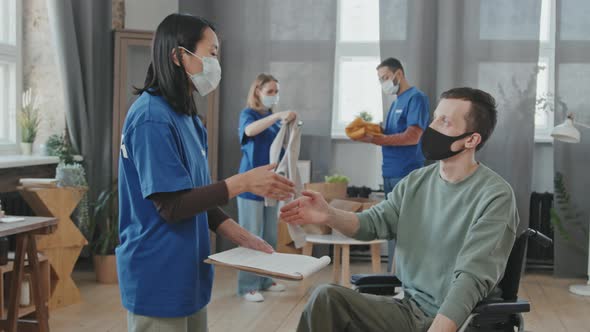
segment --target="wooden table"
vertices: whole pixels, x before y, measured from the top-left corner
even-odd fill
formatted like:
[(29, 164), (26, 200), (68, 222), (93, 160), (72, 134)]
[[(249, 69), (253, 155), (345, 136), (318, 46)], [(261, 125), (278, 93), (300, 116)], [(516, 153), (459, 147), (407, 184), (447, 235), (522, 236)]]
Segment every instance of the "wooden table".
[(52, 217), (58, 220), (57, 230), (52, 234), (36, 236), (38, 248), (48, 258), (53, 269), (57, 275), (57, 281), (56, 288), (49, 301), (49, 310), (67, 306), (81, 301), (80, 291), (71, 276), (76, 262), (82, 249), (88, 242), (72, 220), (70, 216), (88, 189), (84, 187), (36, 188), (26, 187), (19, 187), (19, 192), (33, 210), (37, 216)]
[(306, 235), (305, 239), (306, 243), (303, 249), (303, 255), (312, 255), (313, 244), (328, 244), (334, 246), (333, 273), (333, 283), (338, 283), (349, 288), (350, 284), (350, 246), (359, 245), (369, 245), (371, 249), (372, 269), (374, 273), (381, 273), (381, 265), (380, 244), (388, 242), (385, 240), (361, 241), (350, 238), (334, 231), (328, 235)]
[[(47, 303), (42, 300), (41, 291), (41, 280), (35, 234), (48, 234), (54, 231), (57, 224), (57, 219), (53, 218), (35, 217), (25, 217), (24, 221), (9, 223), (0, 223), (0, 237), (14, 235), (16, 238), (16, 246), (13, 275), (9, 290), (8, 316), (6, 320), (0, 320), (0, 330), (4, 329), (10, 332), (14, 332), (24, 330), (29, 330), (45, 332), (49, 331), (48, 320), (48, 312)], [(24, 273), (25, 255), (26, 253), (31, 273), (31, 280), (32, 296), (35, 307), (35, 315), (36, 321), (18, 321), (19, 300)]]

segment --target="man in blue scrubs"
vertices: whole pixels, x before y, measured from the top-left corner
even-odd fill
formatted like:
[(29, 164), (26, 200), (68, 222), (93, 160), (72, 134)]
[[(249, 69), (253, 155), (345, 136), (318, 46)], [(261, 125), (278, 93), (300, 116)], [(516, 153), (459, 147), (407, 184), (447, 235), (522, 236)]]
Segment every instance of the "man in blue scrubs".
[[(421, 91), (408, 83), (402, 64), (397, 58), (386, 58), (377, 67), (378, 76), (382, 86), (383, 94), (392, 95), (396, 97), (389, 110), (384, 125), (384, 136), (375, 137), (371, 136), (364, 137), (361, 141), (382, 146), (383, 158), (382, 170), (385, 194), (388, 195), (399, 181), (414, 170), (424, 166), (425, 159), (421, 151), (420, 139), (429, 122), (429, 104), (428, 97)], [(394, 241), (390, 241), (389, 247), (388, 272), (392, 267)]]

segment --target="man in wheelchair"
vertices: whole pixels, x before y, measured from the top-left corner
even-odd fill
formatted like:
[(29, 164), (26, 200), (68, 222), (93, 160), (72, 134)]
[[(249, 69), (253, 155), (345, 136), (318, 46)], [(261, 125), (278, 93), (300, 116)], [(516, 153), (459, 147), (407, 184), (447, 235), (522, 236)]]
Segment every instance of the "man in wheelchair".
[(498, 120), (495, 99), (486, 92), (471, 88), (454, 88), (443, 93), (434, 114), (433, 121), (424, 133), (421, 144), (426, 159), (440, 161), (432, 165), (414, 171), (401, 181), (382, 203), (357, 214), (331, 208), (318, 193), (304, 191), (304, 196), (281, 208), (281, 219), (292, 224), (326, 224), (348, 236), (361, 240), (396, 239), (395, 259), (397, 276), (403, 284), (404, 299), (358, 293), (350, 289), (334, 285), (322, 285), (315, 290), (306, 306), (299, 323), (298, 331), (456, 331), (467, 318), (478, 302), (490, 297), (499, 296), (499, 291), (496, 287), (503, 274), (514, 242), (519, 221), (514, 193), (510, 185), (491, 169), (476, 161), (475, 154), (489, 139)]

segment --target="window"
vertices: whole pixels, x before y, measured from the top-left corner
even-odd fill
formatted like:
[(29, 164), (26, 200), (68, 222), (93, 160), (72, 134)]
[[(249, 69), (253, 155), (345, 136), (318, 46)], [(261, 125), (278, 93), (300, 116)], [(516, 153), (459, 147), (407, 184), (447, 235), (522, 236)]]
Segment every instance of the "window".
[(379, 0), (338, 0), (337, 32), (335, 56), (335, 79), (333, 99), (332, 132), (332, 138), (341, 138), (345, 136), (344, 128), (361, 112), (368, 112), (373, 115), (373, 122), (382, 122), (383, 114), (381, 89), (376, 72), (376, 67), (380, 63), (379, 32)]
[(21, 65), (20, 54), (20, 19), (21, 5), (20, 1), (12, 0), (4, 0), (0, 2), (0, 113), (0, 153), (12, 153), (16, 152), (17, 135), (17, 126), (16, 111), (20, 106), (20, 94), (21, 90), (20, 85), (20, 69)]
[(535, 119), (535, 142), (553, 142), (550, 134), (554, 124), (555, 97), (555, 40), (556, 36), (555, 29), (556, 22), (555, 18), (556, 8), (556, 4), (555, 0), (542, 0), (541, 8), (540, 29), (539, 64), (539, 70), (537, 76), (537, 85)]

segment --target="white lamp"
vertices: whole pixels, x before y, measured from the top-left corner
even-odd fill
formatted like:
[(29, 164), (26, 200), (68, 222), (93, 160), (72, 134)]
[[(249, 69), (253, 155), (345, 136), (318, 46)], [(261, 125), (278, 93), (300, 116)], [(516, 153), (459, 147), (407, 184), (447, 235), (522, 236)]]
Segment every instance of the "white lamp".
[[(551, 136), (557, 140), (569, 143), (579, 143), (581, 136), (579, 130), (574, 126), (577, 125), (586, 128), (590, 128), (590, 126), (580, 123), (574, 121), (574, 117), (571, 113), (567, 115), (566, 120), (561, 124), (555, 127), (552, 131)], [(588, 263), (588, 282), (585, 284), (576, 285), (572, 285), (569, 287), (569, 291), (577, 295), (586, 296), (590, 296), (590, 253), (589, 251)], [(590, 235), (589, 237), (589, 249), (590, 251)]]
[(552, 137), (558, 140), (569, 143), (580, 143), (580, 133), (574, 125), (574, 117), (572, 113), (568, 114), (566, 119), (563, 123), (559, 125), (554, 127), (551, 133)]

